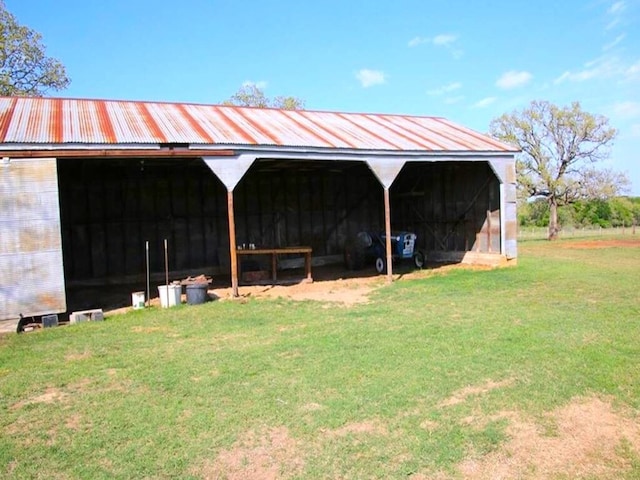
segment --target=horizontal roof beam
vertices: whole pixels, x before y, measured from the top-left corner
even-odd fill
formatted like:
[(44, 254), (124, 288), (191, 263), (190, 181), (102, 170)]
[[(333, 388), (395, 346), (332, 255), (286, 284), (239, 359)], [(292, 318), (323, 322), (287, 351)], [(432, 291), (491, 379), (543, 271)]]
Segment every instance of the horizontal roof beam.
[(235, 156), (234, 150), (215, 150), (185, 149), (181, 148), (179, 149), (63, 149), (41, 150), (0, 150), (0, 157), (19, 158), (85, 158), (100, 157), (123, 158), (190, 158), (224, 156)]

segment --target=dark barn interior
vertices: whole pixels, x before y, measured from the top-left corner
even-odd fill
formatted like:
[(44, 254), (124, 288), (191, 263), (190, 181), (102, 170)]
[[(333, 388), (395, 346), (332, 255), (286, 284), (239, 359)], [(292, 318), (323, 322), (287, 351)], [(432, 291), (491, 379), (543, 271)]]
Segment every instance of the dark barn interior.
[[(198, 273), (228, 275), (230, 263), (226, 189), (201, 159), (85, 159), (58, 159), (59, 190), (65, 278), (69, 287), (140, 281), (145, 273), (145, 242), (149, 241), (151, 273), (158, 278), (164, 278), (164, 238), (168, 241), (170, 274), (172, 278)], [(324, 259), (326, 263), (340, 261), (346, 241), (358, 231), (384, 231), (383, 188), (365, 162), (259, 159), (249, 170), (233, 191), (237, 243), (276, 247), (306, 245), (313, 247), (313, 259)], [(407, 162), (390, 190), (392, 230), (414, 231), (418, 236), (418, 246), (437, 258), (449, 252), (500, 252), (499, 182), (486, 161), (438, 162)]]

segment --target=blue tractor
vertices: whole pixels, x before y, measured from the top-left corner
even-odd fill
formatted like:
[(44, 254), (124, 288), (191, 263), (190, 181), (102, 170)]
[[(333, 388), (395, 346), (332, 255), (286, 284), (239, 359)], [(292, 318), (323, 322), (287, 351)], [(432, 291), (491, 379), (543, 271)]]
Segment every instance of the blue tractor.
[[(358, 233), (354, 240), (348, 243), (345, 248), (345, 264), (348, 269), (355, 270), (363, 268), (369, 261), (373, 261), (377, 272), (382, 273), (386, 272), (386, 233), (367, 232), (363, 231)], [(416, 248), (416, 241), (417, 237), (414, 233), (408, 232), (397, 232), (391, 234), (391, 239), (392, 261), (412, 259), (413, 263), (416, 268), (423, 268), (425, 261), (425, 254)]]

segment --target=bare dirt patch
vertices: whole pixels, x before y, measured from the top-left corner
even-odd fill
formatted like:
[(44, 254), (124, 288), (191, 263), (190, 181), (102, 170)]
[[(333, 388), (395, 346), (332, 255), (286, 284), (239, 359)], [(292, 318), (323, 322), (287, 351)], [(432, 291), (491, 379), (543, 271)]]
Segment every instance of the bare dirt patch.
[(375, 435), (384, 436), (388, 434), (388, 431), (385, 425), (378, 421), (369, 421), (365, 422), (356, 422), (347, 424), (337, 429), (325, 431), (325, 435), (330, 438), (341, 437), (345, 437), (351, 435)]
[(304, 462), (301, 458), (297, 441), (289, 435), (288, 430), (284, 427), (280, 427), (261, 432), (249, 432), (237, 441), (230, 449), (221, 451), (214, 461), (204, 461), (204, 465), (192, 473), (196, 476), (207, 479), (245, 480), (272, 480), (300, 475), (304, 466)]
[(474, 386), (469, 386), (455, 392), (452, 396), (440, 403), (439, 407), (446, 407), (456, 405), (465, 402), (468, 397), (476, 396), (484, 394), (496, 389), (506, 387), (513, 383), (513, 379), (508, 379), (496, 382), (489, 380), (483, 384)]
[[(298, 301), (310, 300), (350, 306), (369, 302), (369, 294), (384, 284), (378, 277), (373, 278), (363, 278), (328, 280), (310, 283), (301, 283), (289, 285), (249, 286), (241, 286), (239, 290), (241, 298), (261, 297), (272, 298), (283, 298)], [(214, 293), (222, 299), (231, 297), (231, 288), (217, 288)]]
[(554, 425), (553, 434), (545, 434), (546, 428), (532, 420), (516, 416), (511, 412), (506, 415), (511, 420), (506, 432), (510, 438), (500, 449), (483, 457), (466, 459), (458, 468), (463, 478), (471, 480), (492, 478), (509, 479), (514, 478), (527, 479), (581, 478), (617, 479), (631, 467), (629, 452), (634, 456), (640, 455), (640, 425), (632, 415), (615, 411), (610, 401), (594, 398), (581, 398), (549, 414), (548, 420)]
[(56, 388), (49, 387), (41, 394), (19, 402), (15, 404), (10, 408), (13, 410), (20, 409), (27, 405), (36, 404), (50, 404), (62, 401), (67, 397), (67, 393), (64, 392)]

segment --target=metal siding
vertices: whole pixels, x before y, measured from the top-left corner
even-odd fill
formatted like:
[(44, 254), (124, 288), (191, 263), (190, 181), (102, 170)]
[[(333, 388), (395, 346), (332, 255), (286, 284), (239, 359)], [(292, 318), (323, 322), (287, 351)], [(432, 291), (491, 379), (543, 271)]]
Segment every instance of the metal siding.
[(193, 105), (172, 103), (4, 97), (0, 99), (0, 141), (4, 143), (45, 144), (139, 144), (180, 143), (210, 145), (254, 145), (390, 151), (515, 152), (513, 148), (479, 133), (460, 126), (441, 118), (378, 114), (368, 114), (304, 111), (289, 111), (231, 106)]
[(14, 160), (8, 165), (0, 166), (0, 208), (2, 215), (0, 219), (0, 277), (2, 281), (0, 288), (0, 320), (16, 318), (21, 314), (28, 316), (65, 312), (66, 305), (60, 225), (56, 160), (52, 159), (36, 160)]

